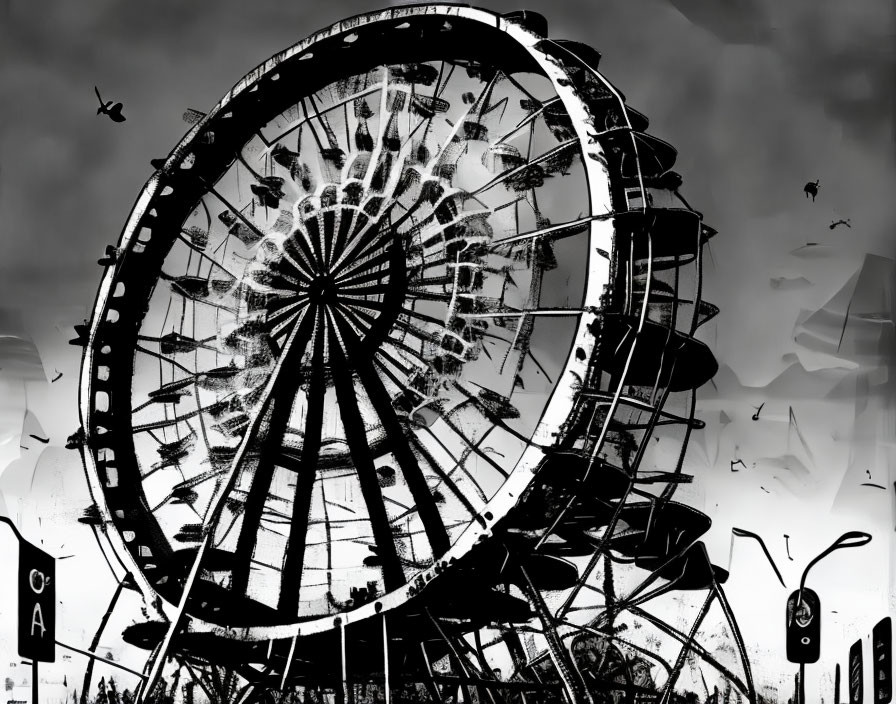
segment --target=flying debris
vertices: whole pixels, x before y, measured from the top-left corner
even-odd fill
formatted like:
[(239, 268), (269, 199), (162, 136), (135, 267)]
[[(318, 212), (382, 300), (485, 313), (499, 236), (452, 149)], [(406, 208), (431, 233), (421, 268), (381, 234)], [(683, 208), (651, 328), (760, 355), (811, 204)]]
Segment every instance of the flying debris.
[(206, 113), (190, 108), (185, 111), (182, 116), (183, 121), (188, 124), (193, 125), (199, 122), (205, 117)]
[(785, 544), (788, 558), (792, 561), (793, 561), (793, 559), (790, 554), (789, 549), (789, 538), (790, 536), (786, 534), (782, 535), (785, 539)]
[(755, 412), (752, 416), (752, 420), (757, 421), (759, 420), (759, 418), (761, 411), (765, 404), (763, 403), (758, 407), (753, 407), (755, 408)]
[(49, 442), (49, 438), (45, 438), (34, 434), (29, 434), (29, 437), (38, 441), (44, 444), (48, 444)]
[(740, 459), (734, 459), (736, 460), (731, 460), (730, 465), (731, 471), (733, 472), (740, 471), (733, 468), (739, 464), (739, 465), (743, 466), (744, 469), (748, 468), (747, 467), (744, 462)]
[(51, 381), (51, 383), (54, 383), (63, 377), (63, 373), (58, 371), (59, 370), (54, 369), (55, 373), (56, 371), (56, 375)]
[(113, 101), (104, 102), (96, 86), (95, 87), (95, 92), (100, 103), (100, 106), (97, 110), (97, 115), (102, 114), (108, 115), (111, 120), (118, 123), (123, 122), (127, 119), (122, 114), (123, 105), (120, 102), (113, 104)]
[(804, 192), (807, 198), (811, 197), (813, 202), (814, 202), (820, 188), (820, 181), (816, 180), (815, 182), (808, 182), (804, 187)]

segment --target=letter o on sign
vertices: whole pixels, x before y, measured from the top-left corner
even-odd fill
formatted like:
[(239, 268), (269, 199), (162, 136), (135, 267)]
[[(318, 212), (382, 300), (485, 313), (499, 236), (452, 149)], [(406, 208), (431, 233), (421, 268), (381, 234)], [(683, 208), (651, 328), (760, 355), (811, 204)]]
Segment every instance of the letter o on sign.
[(36, 569), (31, 569), (29, 576), (31, 588), (35, 594), (41, 594), (49, 583), (50, 579), (48, 576)]

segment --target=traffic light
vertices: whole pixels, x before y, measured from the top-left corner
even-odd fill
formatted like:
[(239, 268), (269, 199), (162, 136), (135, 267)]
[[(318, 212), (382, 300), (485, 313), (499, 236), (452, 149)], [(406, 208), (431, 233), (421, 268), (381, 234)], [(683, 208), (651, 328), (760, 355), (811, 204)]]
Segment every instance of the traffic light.
[(820, 625), (821, 614), (819, 596), (812, 590), (804, 587), (793, 592), (788, 599), (786, 613), (786, 642), (787, 658), (790, 662), (799, 663), (814, 663), (818, 661), (820, 654)]

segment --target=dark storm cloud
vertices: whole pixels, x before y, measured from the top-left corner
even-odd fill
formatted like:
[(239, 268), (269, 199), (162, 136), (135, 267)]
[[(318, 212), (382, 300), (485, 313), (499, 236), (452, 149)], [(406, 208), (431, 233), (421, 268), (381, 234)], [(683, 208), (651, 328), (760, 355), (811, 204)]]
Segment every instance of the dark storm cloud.
[(894, 4), (877, 0), (856, 0), (846, 3), (820, 3), (809, 0), (774, 4), (774, 9), (781, 26), (774, 45), (795, 92), (820, 103), (827, 114), (841, 123), (851, 136), (866, 143), (879, 142), (892, 128), (893, 97), (896, 90), (896, 64), (894, 60)]
[[(771, 378), (782, 371), (781, 350), (747, 355), (743, 333), (760, 322), (769, 332), (789, 335), (800, 308), (791, 285), (769, 286), (769, 281), (811, 281), (820, 298), (852, 271), (865, 251), (893, 256), (894, 215), (887, 195), (896, 187), (885, 126), (890, 117), (893, 56), (891, 7), (878, 1), (744, 0), (726, 4), (697, 0), (623, 0), (550, 2), (538, 0), (525, 5), (548, 16), (551, 35), (589, 42), (603, 52), (602, 70), (652, 122), (651, 131), (680, 149), (676, 168), (685, 175), (685, 194), (721, 233), (713, 242), (706, 289), (709, 298), (720, 305), (717, 354), (742, 374)], [(346, 16), (383, 7), (386, 2), (255, 2), (129, 3), (104, 0), (83, 3), (45, 2), (38, 14), (30, 3), (16, 0), (2, 25), (0, 83), (4, 104), (0, 117), (0, 294), (10, 306), (91, 304), (100, 273), (94, 264), (106, 244), (116, 240), (135, 197), (151, 171), (149, 159), (166, 155), (188, 127), (180, 119), (186, 107), (206, 111), (249, 69), (308, 34)], [(95, 84), (107, 100), (122, 100), (127, 122), (118, 125), (96, 114)], [(789, 258), (787, 253), (809, 241), (821, 241), (828, 256), (824, 260)], [(853, 230), (831, 233), (827, 228), (832, 210), (853, 218)], [(802, 184), (817, 177), (822, 181), (818, 204), (803, 197)], [(497, 12), (518, 8), (517, 2), (480, 2)]]

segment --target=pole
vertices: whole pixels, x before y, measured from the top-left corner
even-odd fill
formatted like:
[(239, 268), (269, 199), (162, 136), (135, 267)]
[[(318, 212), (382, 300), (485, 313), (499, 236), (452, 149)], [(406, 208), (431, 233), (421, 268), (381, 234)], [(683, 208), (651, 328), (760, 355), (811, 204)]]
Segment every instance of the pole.
[(383, 636), (384, 658), (385, 692), (385, 704), (391, 704), (391, 690), (390, 679), (389, 656), (389, 649), (386, 616), (383, 612)]
[(350, 704), (347, 673), (346, 652), (345, 616), (340, 621), (340, 642), (341, 668), (343, 695), (344, 704)]
[(32, 659), (32, 704), (38, 704), (38, 695), (39, 685), (38, 662), (36, 659)]
[[(101, 619), (99, 626), (91, 642), (89, 649), (91, 652), (95, 652), (99, 645), (102, 634), (115, 607), (122, 591), (124, 584), (124, 580), (128, 578), (129, 573), (126, 573), (125, 577), (118, 583), (106, 611)], [(92, 657), (88, 662), (82, 686), (81, 704), (87, 704), (89, 699), (88, 692), (90, 687), (94, 662)]]
[(799, 671), (798, 684), (799, 685), (798, 692), (799, 704), (805, 704), (806, 701), (805, 696), (805, 663), (800, 663)]
[(834, 692), (834, 704), (840, 704), (840, 666), (838, 662), (835, 667)]

